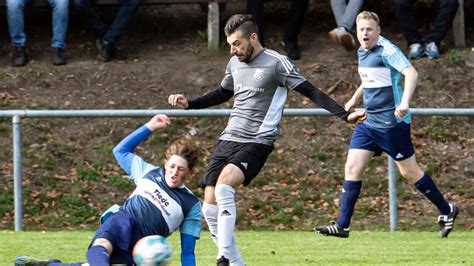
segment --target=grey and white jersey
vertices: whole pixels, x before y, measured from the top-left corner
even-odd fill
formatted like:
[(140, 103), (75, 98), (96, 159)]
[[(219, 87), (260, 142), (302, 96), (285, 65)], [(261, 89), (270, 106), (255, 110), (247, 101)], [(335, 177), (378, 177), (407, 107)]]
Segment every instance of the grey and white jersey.
[(228, 63), (224, 78), (221, 84), (222, 88), (234, 91), (234, 102), (228, 123), (221, 136), (220, 139), (238, 142), (251, 142), (272, 145), (279, 133), (279, 124), (282, 116), (285, 103), (287, 99), (288, 91), (293, 89), (306, 80), (299, 72), (295, 65), (286, 57), (270, 49), (263, 49), (252, 61), (247, 63), (239, 61), (237, 57), (233, 56)]

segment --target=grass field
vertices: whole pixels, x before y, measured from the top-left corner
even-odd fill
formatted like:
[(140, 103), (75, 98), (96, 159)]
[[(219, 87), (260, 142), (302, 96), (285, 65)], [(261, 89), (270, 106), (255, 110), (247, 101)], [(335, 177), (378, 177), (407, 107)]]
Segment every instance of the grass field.
[[(247, 265), (378, 265), (382, 264), (399, 265), (474, 265), (474, 232), (464, 231), (454, 231), (448, 239), (439, 239), (436, 232), (351, 232), (350, 238), (344, 239), (320, 236), (310, 232), (293, 231), (281, 232), (244, 231), (236, 233), (239, 247)], [(65, 262), (85, 261), (85, 251), (93, 235), (93, 231), (70, 232), (24, 232), (0, 231), (0, 265), (13, 265), (14, 257), (18, 255), (32, 255), (38, 257), (49, 257), (61, 259)], [(215, 265), (215, 256), (216, 250), (208, 232), (203, 232), (202, 237), (198, 242), (196, 251), (197, 265)], [(179, 256), (179, 234), (176, 233), (169, 238), (175, 251), (171, 265), (180, 265)]]

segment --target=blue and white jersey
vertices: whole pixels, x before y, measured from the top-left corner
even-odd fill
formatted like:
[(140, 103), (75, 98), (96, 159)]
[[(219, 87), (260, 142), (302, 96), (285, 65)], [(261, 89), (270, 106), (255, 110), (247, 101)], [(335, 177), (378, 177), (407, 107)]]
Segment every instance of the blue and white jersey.
[(140, 142), (152, 133), (146, 126), (142, 126), (125, 138), (114, 148), (113, 152), (115, 157), (121, 166), (135, 183), (137, 188), (134, 191), (126, 200), (121, 208), (135, 219), (143, 236), (152, 235), (160, 235), (167, 237), (179, 228), (181, 233), (190, 235), (199, 238), (201, 229), (201, 205), (199, 199), (184, 185), (178, 188), (170, 188), (165, 181), (165, 173), (163, 168), (147, 163), (140, 157), (134, 154), (133, 152)]
[[(398, 47), (384, 37), (380, 36), (378, 41), (369, 51), (361, 47), (358, 49), (359, 65), (358, 71), (362, 81), (362, 85), (364, 89), (364, 103), (367, 114), (367, 118), (364, 123), (374, 127), (389, 128), (395, 127), (396, 123), (400, 122), (394, 115), (395, 108), (400, 104), (402, 96), (402, 86), (403, 76), (401, 71), (412, 65)], [(407, 123), (411, 123), (410, 112), (402, 120)]]

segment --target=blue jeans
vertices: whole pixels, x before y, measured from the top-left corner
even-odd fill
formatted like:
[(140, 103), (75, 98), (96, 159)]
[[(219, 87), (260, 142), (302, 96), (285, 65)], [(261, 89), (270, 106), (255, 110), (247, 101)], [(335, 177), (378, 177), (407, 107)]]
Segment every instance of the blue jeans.
[[(288, 18), (288, 22), (286, 30), (284, 36), (284, 42), (287, 44), (297, 44), (297, 41), (300, 30), (303, 26), (304, 18), (306, 12), (308, 8), (309, 0), (289, 0)], [(258, 29), (258, 34), (260, 42), (265, 47), (264, 21), (263, 17), (264, 9), (264, 0), (247, 0), (247, 13), (251, 14), (257, 25)]]
[[(26, 5), (31, 4), (32, 0), (7, 0), (7, 19), (12, 46), (25, 46), (26, 40), (26, 35), (24, 31), (24, 9)], [(51, 42), (51, 46), (57, 48), (64, 48), (67, 29), (68, 25), (69, 11), (68, 7), (69, 3), (69, 0), (47, 0), (52, 9), (52, 21), (53, 37)]]
[(439, 46), (451, 26), (459, 5), (458, 0), (439, 0), (439, 10), (435, 18), (432, 29), (424, 39), (424, 41), (417, 29), (414, 12), (413, 11), (413, 0), (395, 0), (396, 15), (408, 45), (415, 43), (427, 43), (434, 42)]
[(103, 23), (97, 14), (90, 0), (73, 0), (74, 6), (79, 10), (81, 17), (84, 21), (88, 27), (92, 29), (98, 38), (102, 38), (108, 41), (116, 43), (125, 32), (131, 20), (137, 11), (141, 3), (141, 0), (124, 0), (120, 1), (121, 7), (116, 15), (114, 20), (112, 24), (109, 28)]
[(342, 0), (330, 0), (331, 6), (338, 27), (344, 27), (348, 31), (355, 32), (355, 21), (356, 17), (359, 13), (363, 5), (364, 1), (362, 0), (348, 0), (350, 1)]

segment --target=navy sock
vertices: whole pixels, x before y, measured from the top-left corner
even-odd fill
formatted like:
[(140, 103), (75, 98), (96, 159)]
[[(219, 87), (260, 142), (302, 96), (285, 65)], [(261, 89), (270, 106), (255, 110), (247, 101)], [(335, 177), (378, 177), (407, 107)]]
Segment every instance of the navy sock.
[(349, 228), (351, 218), (353, 214), (355, 205), (361, 190), (362, 181), (353, 181), (345, 180), (343, 183), (343, 192), (341, 197), (340, 210), (339, 217), (337, 223), (340, 226), (344, 228)]
[(104, 247), (100, 245), (96, 245), (89, 248), (86, 255), (88, 263), (91, 265), (109, 265), (109, 260), (110, 256), (107, 252), (107, 251)]
[(439, 210), (441, 215), (448, 215), (451, 211), (449, 204), (444, 198), (442, 194), (430, 176), (426, 173), (415, 183), (416, 188), (422, 193), (433, 203), (434, 203)]

